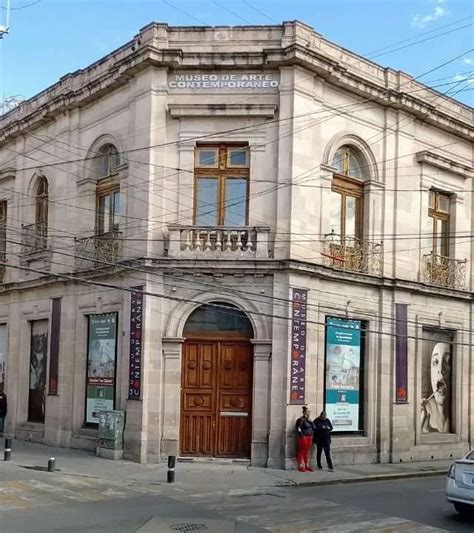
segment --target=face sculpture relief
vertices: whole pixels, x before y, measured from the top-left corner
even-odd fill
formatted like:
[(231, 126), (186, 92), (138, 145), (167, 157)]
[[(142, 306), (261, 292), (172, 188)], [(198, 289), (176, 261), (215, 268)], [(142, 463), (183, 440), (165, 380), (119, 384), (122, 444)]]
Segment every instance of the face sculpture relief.
[(431, 387), (431, 394), (426, 398), (422, 398), (421, 411), (421, 431), (424, 433), (435, 432), (448, 433), (451, 429), (450, 419), (451, 385), (452, 359), (451, 361), (451, 344), (444, 342), (437, 342), (431, 353), (429, 367), (430, 372), (429, 375)]

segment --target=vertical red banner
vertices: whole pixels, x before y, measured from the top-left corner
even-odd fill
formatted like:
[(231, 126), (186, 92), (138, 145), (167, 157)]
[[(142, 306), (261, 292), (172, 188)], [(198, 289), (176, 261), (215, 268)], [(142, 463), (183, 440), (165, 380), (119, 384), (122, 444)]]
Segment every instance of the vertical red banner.
[(408, 403), (408, 382), (408, 363), (407, 352), (408, 348), (407, 313), (408, 304), (396, 304), (396, 387), (396, 403)]
[(58, 395), (58, 381), (59, 359), (60, 336), (61, 314), (61, 298), (53, 298), (52, 301), (51, 324), (50, 358), (49, 369), (49, 395)]
[(134, 287), (131, 296), (130, 325), (130, 341), (129, 364), (129, 386), (128, 399), (133, 400), (139, 400), (141, 396), (142, 368), (142, 345), (143, 323), (143, 287)]
[(306, 360), (307, 297), (308, 290), (304, 289), (292, 289), (292, 304), (290, 353), (291, 357), (290, 378), (290, 404), (295, 405), (300, 405), (305, 403), (305, 382)]

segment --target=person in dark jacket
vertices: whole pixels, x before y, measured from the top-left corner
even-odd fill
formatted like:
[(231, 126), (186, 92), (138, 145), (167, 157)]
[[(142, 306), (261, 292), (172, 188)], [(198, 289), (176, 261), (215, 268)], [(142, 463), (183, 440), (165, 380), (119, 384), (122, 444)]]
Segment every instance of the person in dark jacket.
[(331, 433), (333, 426), (331, 422), (327, 417), (324, 411), (313, 421), (314, 429), (314, 439), (317, 449), (317, 465), (318, 469), (322, 469), (321, 460), (322, 451), (324, 450), (325, 455), (329, 471), (333, 472), (333, 466), (330, 453)]
[(298, 465), (298, 471), (303, 472), (312, 472), (313, 470), (310, 465), (309, 456), (313, 439), (313, 423), (310, 418), (310, 411), (307, 406), (303, 406), (303, 413), (301, 417), (297, 419), (296, 423), (297, 445), (297, 453), (296, 457)]
[(2, 391), (1, 393), (0, 391), (0, 434), (4, 434), (4, 428), (5, 420), (7, 412), (7, 398), (6, 393)]

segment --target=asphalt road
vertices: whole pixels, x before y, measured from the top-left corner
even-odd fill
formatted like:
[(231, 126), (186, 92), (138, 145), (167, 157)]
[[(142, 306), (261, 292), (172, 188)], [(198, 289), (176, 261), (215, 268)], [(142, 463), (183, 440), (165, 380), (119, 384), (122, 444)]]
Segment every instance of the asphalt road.
[(474, 519), (469, 520), (461, 518), (450, 503), (446, 502), (444, 489), (445, 476), (389, 481), (299, 488), (294, 490), (306, 496), (310, 495), (316, 499), (321, 499), (345, 506), (356, 507), (364, 510), (403, 518), (427, 525), (454, 532), (474, 532)]
[[(18, 510), (4, 511), (0, 513), (0, 533), (135, 533), (149, 521), (156, 517), (179, 524), (189, 520), (195, 523), (204, 524), (220, 518), (214, 512), (192, 506), (184, 499), (180, 502), (161, 495), (154, 496), (146, 495), (142, 495), (119, 499), (111, 499), (98, 502), (67, 504), (55, 506), (46, 506), (28, 510)], [(259, 533), (262, 529), (230, 519), (228, 526), (236, 533)], [(169, 530), (157, 525), (156, 533)]]
[[(208, 533), (255, 533), (263, 531), (292, 532), (323, 531), (332, 533), (359, 532), (425, 533), (439, 531), (474, 532), (474, 522), (460, 517), (444, 497), (444, 476), (427, 478), (319, 486), (270, 488), (258, 494), (252, 494), (248, 491), (220, 491), (213, 493), (174, 492), (172, 496), (166, 486), (157, 488), (158, 492), (150, 494), (151, 487), (139, 495), (127, 482), (111, 487), (103, 486), (103, 481), (68, 477), (42, 478), (39, 474), (36, 481), (17, 480), (11, 486), (5, 480), (3, 496), (5, 505), (10, 494), (12, 505), (22, 501), (26, 507), (0, 511), (0, 533), (135, 533), (151, 519), (159, 521), (146, 531), (158, 532), (169, 531), (160, 521), (170, 520), (177, 522), (188, 520), (209, 525)], [(80, 501), (85, 494), (94, 494), (98, 501)], [(222, 520), (226, 527), (211, 527), (212, 520)], [(14, 498), (7, 490), (14, 490)]]

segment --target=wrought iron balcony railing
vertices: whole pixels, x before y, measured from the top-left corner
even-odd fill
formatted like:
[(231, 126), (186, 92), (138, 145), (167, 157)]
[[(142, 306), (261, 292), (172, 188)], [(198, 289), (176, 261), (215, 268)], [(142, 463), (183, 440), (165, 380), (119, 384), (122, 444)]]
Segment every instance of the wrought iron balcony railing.
[(427, 283), (443, 287), (464, 290), (466, 281), (467, 260), (459, 260), (432, 253), (423, 255), (422, 268), (422, 273), (423, 281)]
[(334, 232), (325, 236), (322, 254), (326, 265), (346, 271), (363, 273), (381, 277), (383, 273), (383, 247), (382, 243), (375, 242), (361, 239), (342, 237)]
[(217, 258), (248, 258), (252, 259), (261, 258), (265, 259), (271, 257), (271, 251), (268, 237), (270, 231), (270, 227), (215, 227), (168, 225), (169, 234), (168, 257), (184, 258), (208, 257)]
[(46, 222), (38, 222), (36, 223), (22, 226), (22, 254), (25, 255), (47, 250), (47, 236), (48, 230)]
[(121, 256), (122, 246), (121, 232), (117, 231), (113, 231), (105, 233), (99, 234), (87, 237), (75, 239), (75, 268), (78, 270), (90, 270), (90, 269), (110, 266), (116, 263)]

